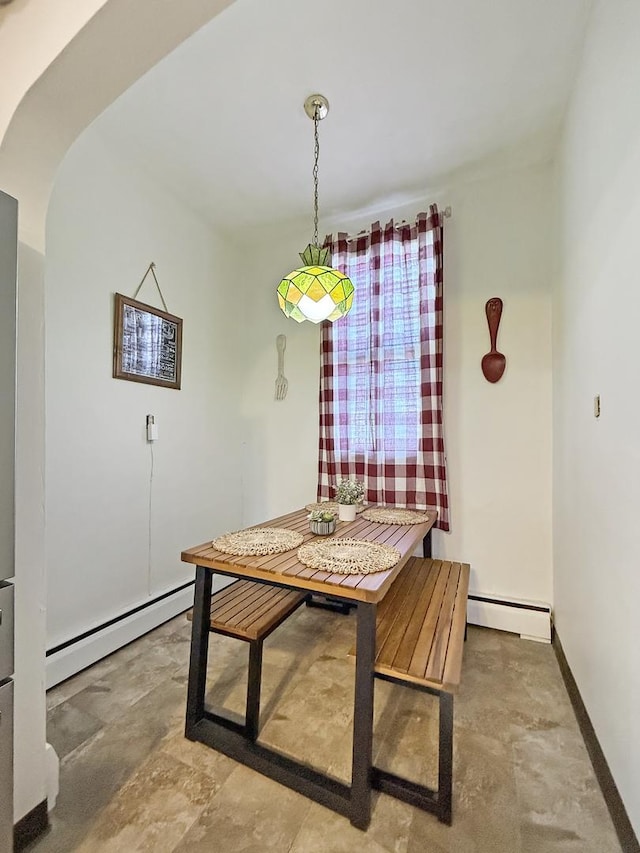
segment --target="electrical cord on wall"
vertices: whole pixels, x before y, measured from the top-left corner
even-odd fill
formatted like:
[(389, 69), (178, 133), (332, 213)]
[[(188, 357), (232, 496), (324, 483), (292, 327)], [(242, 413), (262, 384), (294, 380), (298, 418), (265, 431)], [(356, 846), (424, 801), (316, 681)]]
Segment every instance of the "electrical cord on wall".
[(149, 489), (149, 503), (148, 526), (148, 556), (147, 579), (147, 593), (150, 598), (152, 591), (152, 503), (153, 489), (154, 459), (153, 440), (149, 442), (151, 458), (150, 470)]

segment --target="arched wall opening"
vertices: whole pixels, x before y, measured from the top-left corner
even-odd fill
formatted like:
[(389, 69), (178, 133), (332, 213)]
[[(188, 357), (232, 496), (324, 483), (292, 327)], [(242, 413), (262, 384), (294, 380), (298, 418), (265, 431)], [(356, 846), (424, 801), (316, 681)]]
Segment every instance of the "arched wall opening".
[(47, 755), (45, 733), (45, 622), (46, 618), (45, 459), (45, 224), (50, 195), (58, 167), (75, 140), (108, 105), (164, 56), (234, 0), (181, 0), (180, 4), (142, 0), (133, 4), (124, 0), (64, 0), (53, 9), (45, 0), (18, 0), (0, 12), (0, 45), (6, 64), (0, 88), (0, 188), (19, 200), (16, 491), (16, 564), (14, 818), (17, 822), (49, 798), (50, 804), (57, 788), (57, 758), (51, 749)]

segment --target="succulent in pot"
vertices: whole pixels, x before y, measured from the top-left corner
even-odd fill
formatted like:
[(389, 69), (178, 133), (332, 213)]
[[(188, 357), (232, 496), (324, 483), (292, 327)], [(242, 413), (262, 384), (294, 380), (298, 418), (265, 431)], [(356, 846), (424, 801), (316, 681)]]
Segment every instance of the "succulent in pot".
[(317, 535), (329, 535), (335, 531), (336, 523), (336, 517), (334, 513), (330, 511), (317, 510), (310, 513), (309, 517), (309, 525), (312, 532)]

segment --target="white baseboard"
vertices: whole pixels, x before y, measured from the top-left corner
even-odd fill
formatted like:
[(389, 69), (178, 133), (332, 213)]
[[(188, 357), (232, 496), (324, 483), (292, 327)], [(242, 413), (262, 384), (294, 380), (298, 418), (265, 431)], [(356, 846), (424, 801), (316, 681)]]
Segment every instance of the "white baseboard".
[[(496, 596), (485, 595), (478, 593), (470, 593), (467, 610), (467, 621), (472, 624), (518, 634), (524, 639), (547, 643), (551, 643), (551, 608), (547, 603), (503, 599)], [(477, 596), (478, 600), (470, 596)]]
[[(186, 588), (150, 604), (129, 616), (125, 616), (112, 624), (76, 642), (71, 642), (64, 648), (47, 656), (46, 661), (46, 690), (79, 672), (172, 618), (189, 609), (193, 604), (194, 587), (191, 585)], [(233, 579), (214, 574), (213, 589), (217, 591), (230, 583)]]

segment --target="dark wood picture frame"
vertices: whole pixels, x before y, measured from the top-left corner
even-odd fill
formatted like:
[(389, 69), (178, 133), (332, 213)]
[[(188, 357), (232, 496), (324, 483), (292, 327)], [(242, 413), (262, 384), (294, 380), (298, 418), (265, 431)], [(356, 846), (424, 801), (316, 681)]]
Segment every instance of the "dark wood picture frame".
[(113, 367), (113, 377), (117, 378), (175, 389), (181, 388), (182, 334), (182, 319), (166, 312), (117, 293), (115, 297)]

